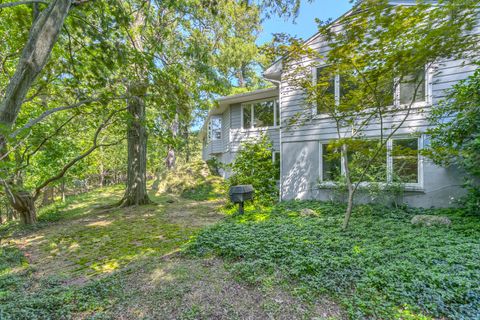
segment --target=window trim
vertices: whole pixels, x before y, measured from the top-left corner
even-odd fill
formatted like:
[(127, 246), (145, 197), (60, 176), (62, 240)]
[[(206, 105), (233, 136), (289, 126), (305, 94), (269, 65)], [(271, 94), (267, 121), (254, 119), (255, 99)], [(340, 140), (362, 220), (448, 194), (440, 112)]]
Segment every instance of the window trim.
[[(418, 137), (406, 134), (398, 134), (388, 140), (386, 145), (387, 149), (386, 163), (387, 171), (387, 181), (383, 182), (374, 182), (382, 186), (392, 183), (393, 167), (393, 158), (392, 154), (393, 140), (414, 139), (416, 138), (418, 142), (418, 183), (402, 183), (406, 191), (422, 191), (424, 188), (424, 158), (421, 151), (424, 147), (424, 133)], [(337, 183), (334, 181), (323, 181), (323, 145), (328, 145), (331, 140), (319, 140), (319, 176), (319, 181), (322, 187), (336, 187)], [(345, 167), (343, 159), (341, 157), (341, 174), (345, 175)], [(368, 187), (372, 182), (361, 182), (359, 187)], [(375, 137), (368, 137), (367, 140), (375, 140)]]
[[(425, 101), (414, 102), (410, 108), (416, 108), (425, 107), (429, 106), (433, 104), (433, 76), (434, 70), (433, 66), (428, 67), (425, 65)], [(400, 89), (401, 85), (398, 81), (398, 78), (394, 78), (393, 105), (387, 106), (385, 107), (387, 108), (405, 107), (409, 104), (400, 104)], [(341, 78), (339, 74), (336, 74), (334, 83), (335, 87), (335, 102), (337, 105), (340, 103), (341, 83)], [(320, 62), (312, 66), (312, 84), (315, 86), (317, 83), (317, 69), (330, 66), (332, 64), (324, 64)], [(325, 113), (318, 113), (317, 102), (313, 102), (311, 109), (311, 115), (316, 119), (328, 118), (330, 116)]]
[[(240, 112), (241, 120), (241, 131), (258, 131), (268, 129), (275, 129), (280, 127), (280, 115), (277, 115), (277, 102), (279, 105), (279, 97), (271, 97), (262, 99), (249, 101), (247, 102), (241, 103), (241, 114)], [(266, 102), (267, 101), (272, 101), (273, 103), (274, 125), (272, 126), (258, 127), (254, 127), (254, 109), (256, 109), (252, 106), (256, 103)], [(250, 128), (244, 128), (244, 110), (247, 105), (251, 105), (251, 123)], [(280, 112), (280, 108), (278, 108)]]
[[(218, 141), (223, 139), (223, 121), (222, 116), (219, 116), (218, 115), (210, 117), (208, 128), (208, 140), (211, 141)], [(217, 118), (220, 122), (220, 138), (215, 138), (214, 134), (213, 133), (214, 129), (213, 131), (212, 121)]]

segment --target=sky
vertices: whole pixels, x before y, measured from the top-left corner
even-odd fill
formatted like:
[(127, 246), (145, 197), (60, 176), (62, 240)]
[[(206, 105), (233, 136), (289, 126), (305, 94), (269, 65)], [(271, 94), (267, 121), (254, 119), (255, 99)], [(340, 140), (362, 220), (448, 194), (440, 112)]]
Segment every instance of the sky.
[(307, 39), (316, 33), (317, 29), (315, 18), (319, 18), (321, 20), (326, 20), (330, 18), (334, 19), (340, 16), (351, 8), (352, 6), (349, 0), (314, 0), (310, 2), (306, 0), (302, 0), (298, 16), (294, 24), (291, 20), (286, 21), (282, 18), (277, 17), (273, 17), (263, 23), (263, 31), (260, 35), (257, 43), (261, 44), (272, 39), (272, 33), (287, 33), (292, 36), (295, 35), (304, 39)]

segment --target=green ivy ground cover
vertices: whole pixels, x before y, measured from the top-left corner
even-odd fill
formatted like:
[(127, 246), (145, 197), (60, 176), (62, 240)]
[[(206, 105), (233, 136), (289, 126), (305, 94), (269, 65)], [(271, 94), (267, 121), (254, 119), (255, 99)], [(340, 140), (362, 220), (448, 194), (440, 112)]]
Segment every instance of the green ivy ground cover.
[[(286, 202), (272, 208), (260, 209), (251, 209), (243, 216), (234, 216), (204, 231), (188, 245), (187, 252), (200, 256), (217, 255), (223, 257), (231, 266), (232, 270), (240, 279), (256, 285), (267, 284), (273, 280), (283, 283), (294, 292), (309, 299), (325, 295), (333, 298), (345, 307), (351, 319), (424, 319), (439, 318), (462, 319), (480, 319), (480, 218), (476, 216), (466, 216), (459, 210), (427, 210), (395, 209), (372, 206), (357, 206), (349, 230), (343, 233), (340, 229), (344, 209), (341, 205), (315, 202)], [(414, 227), (410, 222), (413, 214), (446, 214), (452, 221), (451, 227)], [(304, 216), (300, 214), (301, 208), (309, 208), (315, 211), (316, 215)]]

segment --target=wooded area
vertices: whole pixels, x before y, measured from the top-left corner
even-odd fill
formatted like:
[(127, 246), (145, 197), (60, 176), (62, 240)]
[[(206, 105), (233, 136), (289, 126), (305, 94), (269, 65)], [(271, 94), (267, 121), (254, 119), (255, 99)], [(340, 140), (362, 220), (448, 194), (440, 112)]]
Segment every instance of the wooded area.
[(172, 169), (180, 152), (188, 160), (191, 155), (192, 127), (210, 107), (212, 96), (230, 92), (234, 85), (241, 88), (263, 85), (254, 68), (263, 60), (255, 43), (260, 26), (260, 19), (272, 15), (295, 16), (300, 1), (265, 1), (259, 4), (229, 1), (19, 1), (0, 4), (2, 43), (0, 59), (2, 63), (0, 115), (1, 131), (0, 141), (2, 198), (9, 200), (2, 203), (2, 214), (7, 220), (17, 215), (25, 225), (35, 223), (39, 196), (43, 195), (46, 203), (59, 194), (63, 200), (68, 192), (80, 192), (88, 186), (101, 186), (111, 183), (126, 182), (126, 192), (119, 206), (139, 205), (149, 203), (145, 182), (164, 168)]

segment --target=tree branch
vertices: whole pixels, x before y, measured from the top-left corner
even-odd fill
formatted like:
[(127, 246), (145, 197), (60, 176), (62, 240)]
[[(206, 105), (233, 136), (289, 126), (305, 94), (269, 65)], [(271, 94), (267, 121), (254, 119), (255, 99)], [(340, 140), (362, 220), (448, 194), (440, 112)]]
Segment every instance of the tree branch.
[[(100, 101), (103, 98), (91, 98), (93, 99), (89, 99), (83, 100), (75, 104), (66, 106), (59, 107), (47, 110), (38, 117), (28, 122), (27, 124), (11, 133), (10, 136), (12, 138), (16, 137), (19, 133), (25, 130), (30, 128), (40, 122), (47, 117), (52, 114), (61, 111), (78, 108), (86, 104)], [(119, 97), (111, 98), (113, 99), (123, 99), (126, 97), (121, 96)]]
[(114, 111), (107, 117), (97, 129), (94, 135), (93, 142), (92, 146), (83, 153), (73, 159), (69, 162), (54, 176), (46, 180), (37, 187), (36, 188), (32, 199), (36, 200), (40, 194), (43, 188), (47, 186), (51, 183), (62, 178), (69, 169), (77, 163), (89, 155), (99, 147), (106, 147), (114, 145), (119, 143), (122, 139), (113, 143), (103, 144), (98, 144), (98, 139), (99, 135), (104, 128), (107, 127), (108, 123), (114, 115), (122, 111), (126, 110), (126, 108), (122, 108), (122, 109)]

